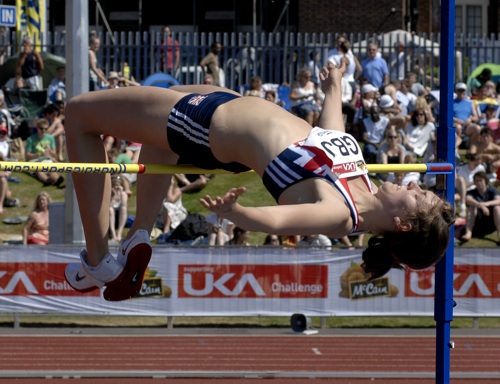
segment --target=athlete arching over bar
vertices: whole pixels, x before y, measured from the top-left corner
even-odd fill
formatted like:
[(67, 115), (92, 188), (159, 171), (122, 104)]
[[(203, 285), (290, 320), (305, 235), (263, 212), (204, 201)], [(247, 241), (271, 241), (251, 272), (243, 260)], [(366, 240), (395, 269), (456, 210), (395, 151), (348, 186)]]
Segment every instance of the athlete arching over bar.
[[(100, 136), (104, 133), (142, 144), (140, 164), (190, 164), (207, 169), (219, 168), (237, 172), (253, 169), (262, 179), (265, 186), (280, 205), (261, 207), (243, 207), (237, 200), (245, 191), (244, 187), (233, 188), (222, 197), (200, 199), (202, 205), (248, 230), (287, 235), (294, 234), (304, 235), (321, 233), (337, 238), (360, 231), (370, 231), (374, 233), (363, 255), (363, 268), (375, 278), (403, 265), (416, 269), (426, 268), (440, 260), (447, 246), (453, 213), (451, 205), (429, 191), (422, 191), (417, 184), (399, 187), (391, 183), (384, 183), (378, 188), (370, 182), (360, 148), (354, 138), (345, 132), (341, 108), (341, 78), (346, 66), (343, 62), (340, 68), (331, 65), (323, 68), (320, 77), (325, 98), (319, 127), (312, 128), (303, 120), (268, 101), (252, 97), (244, 97), (227, 89), (211, 86), (179, 86), (166, 89), (151, 87), (130, 87), (83, 94), (71, 99), (66, 108), (66, 137), (70, 162), (108, 162)], [(170, 175), (139, 175), (137, 190), (137, 216), (125, 240), (121, 243), (117, 259), (109, 253), (107, 237), (109, 214), (110, 176), (102, 174), (74, 174), (73, 178), (88, 249), (81, 252), (81, 263), (68, 264), (65, 278), (77, 291), (88, 291), (105, 285), (104, 298), (112, 301), (130, 298), (140, 290), (144, 273), (152, 253), (149, 234), (171, 179)]]

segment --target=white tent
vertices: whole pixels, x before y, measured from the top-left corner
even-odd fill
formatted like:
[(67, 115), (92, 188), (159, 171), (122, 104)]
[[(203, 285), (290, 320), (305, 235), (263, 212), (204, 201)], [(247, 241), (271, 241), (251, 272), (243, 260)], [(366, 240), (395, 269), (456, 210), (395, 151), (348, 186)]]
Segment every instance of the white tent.
[(374, 42), (378, 43), (379, 47), (385, 50), (393, 50), (395, 44), (402, 42), (405, 47), (409, 47), (413, 49), (417, 49), (420, 53), (432, 54), (437, 57), (440, 55), (439, 43), (433, 41), (400, 29), (393, 31), (378, 35), (375, 35), (371, 38), (352, 44), (352, 50), (359, 57), (364, 57), (366, 54), (368, 44)]

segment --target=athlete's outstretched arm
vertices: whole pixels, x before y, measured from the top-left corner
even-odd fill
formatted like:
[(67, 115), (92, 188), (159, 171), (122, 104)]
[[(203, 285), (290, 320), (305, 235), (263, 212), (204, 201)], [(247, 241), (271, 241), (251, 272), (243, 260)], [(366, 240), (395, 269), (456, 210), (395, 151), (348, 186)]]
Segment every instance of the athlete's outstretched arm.
[(325, 95), (323, 106), (318, 125), (324, 129), (333, 130), (337, 130), (345, 132), (345, 128), (343, 120), (342, 109), (342, 78), (345, 71), (346, 65), (344, 60), (341, 60), (340, 67), (336, 67), (333, 63), (329, 62), (328, 65), (323, 68), (320, 74), (321, 88)]
[[(314, 203), (257, 207), (246, 207), (239, 204), (236, 199), (245, 192), (245, 188), (233, 188), (223, 197), (217, 197), (213, 199), (207, 195), (199, 201), (204, 207), (233, 222), (240, 227), (250, 231), (273, 233), (280, 235), (306, 235), (323, 234), (333, 237), (341, 237), (349, 233), (350, 227), (350, 212), (346, 205), (342, 203), (337, 204), (325, 201)], [(336, 215), (330, 214), (333, 206)]]

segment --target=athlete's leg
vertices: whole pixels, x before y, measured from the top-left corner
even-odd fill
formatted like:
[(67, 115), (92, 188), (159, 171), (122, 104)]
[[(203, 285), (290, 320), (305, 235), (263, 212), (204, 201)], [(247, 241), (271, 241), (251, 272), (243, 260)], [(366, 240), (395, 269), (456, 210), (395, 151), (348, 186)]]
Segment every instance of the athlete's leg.
[[(107, 157), (100, 134), (105, 133), (118, 138), (156, 146), (166, 154), (170, 152), (165, 131), (169, 113), (175, 104), (183, 95), (176, 92), (154, 87), (128, 87), (130, 88), (88, 93), (70, 100), (66, 108), (66, 138), (70, 162), (107, 163)], [(87, 245), (87, 261), (90, 266), (97, 266), (108, 252), (107, 232), (109, 227), (110, 181), (109, 175), (99, 174), (74, 174), (73, 179)]]
[[(128, 239), (139, 229), (147, 230), (148, 234), (152, 229), (164, 198), (172, 180), (172, 175), (168, 174), (162, 175), (157, 175), (139, 174), (137, 180), (137, 202), (136, 217), (133, 224), (126, 237)], [(141, 153), (139, 159), (139, 163), (144, 164), (177, 164), (178, 156), (172, 153), (167, 153), (163, 150), (157, 147), (146, 145), (141, 146)], [(159, 137), (158, 140), (166, 139), (166, 132), (164, 132), (163, 137)]]
[[(117, 301), (129, 299), (140, 291), (145, 273), (151, 257), (152, 251), (150, 239), (150, 234), (164, 197), (171, 183), (172, 175), (146, 175), (138, 175), (137, 192), (137, 213), (133, 224), (125, 239), (121, 242), (118, 252), (118, 261), (123, 267), (122, 278), (118, 283), (107, 286), (103, 294), (105, 300)], [(177, 162), (177, 155), (166, 152), (162, 149), (152, 146), (143, 144), (141, 151), (140, 161), (144, 163), (163, 164), (171, 164)], [(158, 140), (163, 139), (159, 136)]]

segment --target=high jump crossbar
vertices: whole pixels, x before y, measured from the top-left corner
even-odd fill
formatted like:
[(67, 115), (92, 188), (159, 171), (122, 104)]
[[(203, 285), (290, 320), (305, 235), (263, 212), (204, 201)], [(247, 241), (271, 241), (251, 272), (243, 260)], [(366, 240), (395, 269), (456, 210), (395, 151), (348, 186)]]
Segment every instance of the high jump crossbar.
[[(14, 161), (0, 162), (0, 171), (21, 172), (45, 172), (68, 173), (93, 173), (102, 174), (106, 173), (115, 174), (127, 173), (146, 174), (173, 174), (177, 173), (192, 174), (208, 173), (213, 174), (235, 174), (233, 172), (217, 169), (208, 170), (192, 166), (182, 165), (139, 164), (88, 163), (75, 163), (63, 162), (59, 163), (37, 162), (18, 162)], [(397, 172), (413, 172), (433, 174), (451, 174), (454, 166), (450, 163), (420, 163), (416, 164), (367, 164), (368, 172), (380, 173)]]

